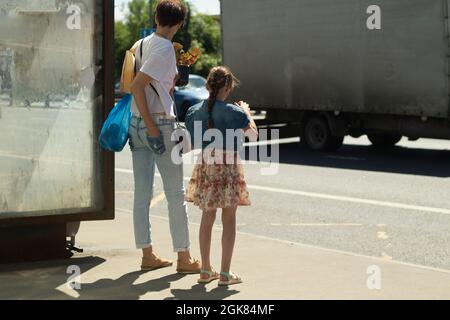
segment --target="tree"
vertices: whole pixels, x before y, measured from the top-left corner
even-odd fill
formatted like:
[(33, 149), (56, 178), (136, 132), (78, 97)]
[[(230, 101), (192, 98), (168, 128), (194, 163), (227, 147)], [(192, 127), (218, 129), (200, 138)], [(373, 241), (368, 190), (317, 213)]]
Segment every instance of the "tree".
[(132, 47), (135, 42), (139, 39), (141, 28), (149, 28), (149, 8), (148, 1), (144, 0), (133, 0), (128, 3), (129, 14), (126, 16), (124, 21), (119, 21), (115, 23), (115, 42), (114, 46), (115, 50), (115, 78), (119, 80), (121, 73), (122, 65), (126, 50)]
[[(206, 76), (212, 67), (219, 64), (220, 60), (220, 45), (221, 41), (220, 26), (219, 20), (215, 17), (197, 13), (192, 11), (191, 6), (188, 1), (182, 0), (190, 10), (184, 28), (178, 32), (174, 40), (183, 44), (186, 50), (192, 47), (199, 47), (203, 53), (202, 57), (193, 67), (191, 72)], [(125, 53), (139, 38), (141, 28), (150, 28), (149, 9), (149, 2), (146, 0), (133, 0), (128, 3), (129, 12), (124, 21), (118, 21), (115, 25), (115, 75), (116, 79), (120, 78), (123, 60)], [(153, 1), (153, 5), (152, 12), (155, 12), (157, 1)]]
[(119, 80), (121, 73), (123, 60), (125, 55), (126, 50), (127, 50), (133, 45), (129, 30), (123, 22), (121, 21), (115, 23), (115, 33), (114, 42), (115, 40), (114, 47), (115, 63), (114, 68), (115, 74), (115, 78)]
[(197, 14), (192, 17), (192, 19), (189, 32), (191, 33), (193, 38), (192, 45), (194, 47), (198, 47), (202, 50), (203, 54), (202, 58), (192, 67), (192, 72), (206, 77), (212, 67), (219, 65), (221, 61), (221, 54), (220, 50), (221, 46), (221, 37), (220, 24), (219, 20), (215, 17), (202, 14)]

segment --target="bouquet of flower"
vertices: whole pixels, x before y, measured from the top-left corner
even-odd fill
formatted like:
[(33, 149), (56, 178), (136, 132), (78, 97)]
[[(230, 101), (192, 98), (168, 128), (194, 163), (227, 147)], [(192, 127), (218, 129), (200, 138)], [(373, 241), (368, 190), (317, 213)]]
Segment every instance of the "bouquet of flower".
[(176, 53), (177, 63), (180, 66), (185, 66), (189, 67), (195, 64), (201, 56), (202, 54), (200, 49), (198, 48), (193, 48), (186, 52), (183, 50), (183, 46), (179, 43), (174, 42), (174, 46), (175, 52)]
[(183, 47), (180, 43), (174, 42), (174, 49), (175, 51), (179, 74), (179, 78), (176, 85), (179, 86), (184, 86), (188, 85), (189, 81), (190, 67), (196, 63), (202, 54), (200, 48), (193, 48), (186, 52), (184, 51)]

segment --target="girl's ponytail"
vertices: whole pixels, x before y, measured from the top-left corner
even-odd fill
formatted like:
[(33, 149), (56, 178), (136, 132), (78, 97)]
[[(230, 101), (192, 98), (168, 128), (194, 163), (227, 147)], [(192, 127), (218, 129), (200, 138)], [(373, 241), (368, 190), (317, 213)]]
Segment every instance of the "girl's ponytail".
[(217, 100), (218, 91), (217, 88), (212, 88), (210, 95), (208, 99), (208, 111), (209, 115), (208, 122), (208, 128), (210, 129), (214, 128), (214, 123), (213, 119), (212, 114), (214, 107), (215, 104)]
[(237, 79), (232, 73), (229, 68), (221, 66), (213, 68), (210, 72), (207, 80), (206, 87), (210, 94), (208, 100), (208, 112), (209, 116), (208, 123), (208, 128), (210, 129), (214, 128), (213, 113), (214, 106), (217, 100), (218, 95), (220, 90), (225, 87), (232, 89), (237, 86), (239, 82)]

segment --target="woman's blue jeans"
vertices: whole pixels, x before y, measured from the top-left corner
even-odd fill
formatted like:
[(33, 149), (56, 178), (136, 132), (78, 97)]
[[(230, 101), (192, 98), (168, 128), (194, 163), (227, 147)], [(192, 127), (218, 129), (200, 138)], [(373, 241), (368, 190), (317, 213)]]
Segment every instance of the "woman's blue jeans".
[(153, 194), (155, 171), (155, 166), (157, 166), (162, 178), (165, 195), (168, 202), (168, 208), (170, 229), (174, 250), (176, 252), (182, 252), (190, 250), (187, 207), (185, 200), (185, 191), (183, 177), (183, 165), (175, 164), (171, 157), (172, 150), (176, 143), (170, 140), (176, 125), (175, 120), (170, 120), (155, 116), (153, 118), (160, 130), (163, 137), (166, 150), (162, 155), (155, 154), (152, 150), (149, 145), (147, 130), (145, 123), (141, 117), (133, 116), (131, 122), (129, 132), (129, 142), (132, 153), (135, 188), (134, 195), (134, 207), (133, 211), (134, 221), (134, 228), (136, 247), (139, 249), (147, 248), (153, 246), (151, 234), (150, 211), (150, 206)]

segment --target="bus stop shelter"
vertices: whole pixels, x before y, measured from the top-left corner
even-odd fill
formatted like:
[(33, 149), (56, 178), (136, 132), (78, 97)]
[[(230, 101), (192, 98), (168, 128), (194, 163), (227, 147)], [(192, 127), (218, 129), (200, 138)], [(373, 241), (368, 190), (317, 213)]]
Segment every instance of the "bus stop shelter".
[(114, 32), (114, 1), (76, 0), (71, 2), (56, 0), (33, 1), (25, 0), (8, 0), (0, 2), (0, 264), (52, 259), (67, 257), (66, 237), (75, 233), (69, 229), (82, 221), (114, 219), (114, 155), (101, 149), (97, 140), (103, 122), (114, 104), (113, 46)]

